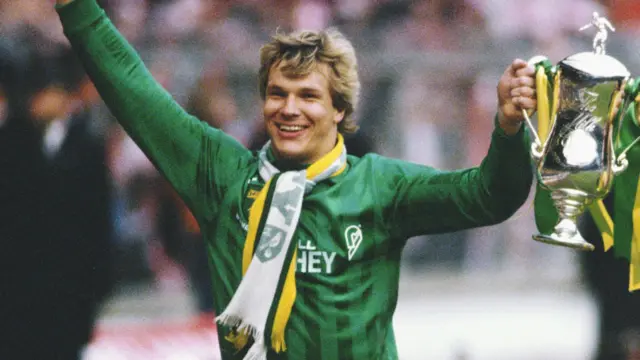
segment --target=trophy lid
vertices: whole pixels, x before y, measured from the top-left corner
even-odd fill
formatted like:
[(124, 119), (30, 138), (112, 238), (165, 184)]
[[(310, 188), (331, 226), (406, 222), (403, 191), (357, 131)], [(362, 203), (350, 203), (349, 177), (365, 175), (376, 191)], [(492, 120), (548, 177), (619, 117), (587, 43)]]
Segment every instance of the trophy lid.
[(620, 77), (625, 78), (630, 76), (630, 72), (625, 65), (615, 58), (605, 54), (598, 54), (591, 52), (582, 52), (570, 56), (561, 61), (560, 63), (588, 74), (595, 78), (611, 78)]

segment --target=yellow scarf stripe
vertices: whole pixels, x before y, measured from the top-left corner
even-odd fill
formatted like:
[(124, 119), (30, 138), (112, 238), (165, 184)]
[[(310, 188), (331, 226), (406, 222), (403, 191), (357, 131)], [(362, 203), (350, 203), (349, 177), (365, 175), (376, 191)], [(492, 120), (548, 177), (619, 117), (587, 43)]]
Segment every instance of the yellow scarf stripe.
[(602, 200), (598, 200), (588, 206), (589, 211), (596, 225), (600, 232), (601, 232), (604, 250), (605, 252), (609, 250), (614, 244), (613, 221), (606, 208)]
[(258, 194), (250, 209), (248, 229), (243, 251), (242, 271), (243, 277), (246, 273), (253, 256), (258, 229), (264, 208), (269, 187), (271, 183), (270, 179)]
[(334, 177), (339, 175), (346, 170), (347, 166), (347, 165), (346, 161), (338, 170), (331, 175), (331, 177)]
[(271, 337), (272, 347), (278, 354), (282, 351), (286, 351), (285, 336), (284, 331), (290, 315), (297, 293), (295, 282), (295, 276), (297, 253), (297, 248), (294, 252), (286, 277), (281, 296), (276, 312)]
[[(640, 289), (640, 209), (640, 179), (637, 186), (632, 215), (633, 234), (631, 247), (630, 262), (629, 291), (634, 291)], [(635, 97), (633, 106), (637, 107), (632, 112), (634, 116), (632, 120), (637, 125), (638, 118), (637, 117), (640, 111), (640, 94)]]
[[(306, 171), (306, 175), (307, 179), (313, 179), (324, 171), (339, 158), (343, 150), (344, 142), (343, 136), (340, 134), (338, 134), (338, 140), (336, 145), (330, 152), (314, 163), (308, 167)], [(338, 175), (337, 174), (331, 175), (333, 176)], [(339, 170), (341, 173), (344, 169), (341, 171)]]
[(629, 283), (629, 291), (631, 292), (640, 289), (640, 264), (638, 264), (636, 260), (640, 257), (640, 252), (638, 244), (638, 240), (635, 236), (632, 238), (631, 251), (631, 258), (632, 260), (630, 264)]
[(640, 182), (639, 180), (637, 187), (634, 205), (632, 212), (633, 232), (630, 259), (630, 277), (629, 290), (632, 291), (640, 289), (640, 247), (638, 243), (640, 236)]
[(549, 102), (548, 89), (548, 79), (543, 66), (539, 66), (536, 72), (537, 110), (537, 116), (538, 122), (537, 126), (539, 139), (544, 143), (549, 133), (551, 122), (550, 116), (551, 110)]

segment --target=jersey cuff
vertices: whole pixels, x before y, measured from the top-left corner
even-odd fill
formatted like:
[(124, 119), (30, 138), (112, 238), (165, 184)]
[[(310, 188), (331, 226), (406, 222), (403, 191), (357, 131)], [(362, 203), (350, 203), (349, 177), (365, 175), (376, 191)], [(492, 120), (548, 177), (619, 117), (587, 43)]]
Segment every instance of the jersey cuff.
[(521, 139), (517, 141), (521, 141), (521, 140), (526, 132), (526, 127), (524, 123), (523, 123), (518, 131), (514, 134), (510, 135), (504, 132), (504, 131), (500, 126), (497, 112), (494, 118), (494, 135), (499, 138), (502, 138), (508, 140), (510, 140)]

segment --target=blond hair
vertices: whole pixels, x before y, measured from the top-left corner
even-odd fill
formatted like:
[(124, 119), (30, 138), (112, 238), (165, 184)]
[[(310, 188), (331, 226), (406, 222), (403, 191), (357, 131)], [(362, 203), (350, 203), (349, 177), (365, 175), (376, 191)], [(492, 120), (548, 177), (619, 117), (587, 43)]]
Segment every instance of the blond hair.
[(338, 129), (342, 134), (355, 132), (358, 128), (353, 115), (357, 105), (360, 88), (355, 51), (350, 41), (345, 38), (338, 30), (332, 28), (318, 32), (310, 31), (303, 31), (286, 34), (276, 33), (270, 42), (264, 45), (260, 50), (259, 91), (262, 99), (266, 99), (266, 90), (270, 71), (274, 65), (283, 63), (282, 71), (286, 74), (294, 77), (307, 75), (315, 69), (318, 64), (327, 64), (329, 69), (329, 89), (334, 107), (339, 111), (344, 111), (344, 118), (338, 125)]

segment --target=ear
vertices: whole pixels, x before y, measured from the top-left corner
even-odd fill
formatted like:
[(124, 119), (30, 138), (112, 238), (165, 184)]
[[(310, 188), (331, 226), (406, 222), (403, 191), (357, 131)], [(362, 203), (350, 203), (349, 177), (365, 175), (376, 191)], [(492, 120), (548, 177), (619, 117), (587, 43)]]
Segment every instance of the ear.
[(337, 111), (336, 112), (334, 116), (334, 122), (335, 124), (339, 124), (344, 118), (345, 116), (345, 112), (344, 110), (340, 111), (335, 110)]

